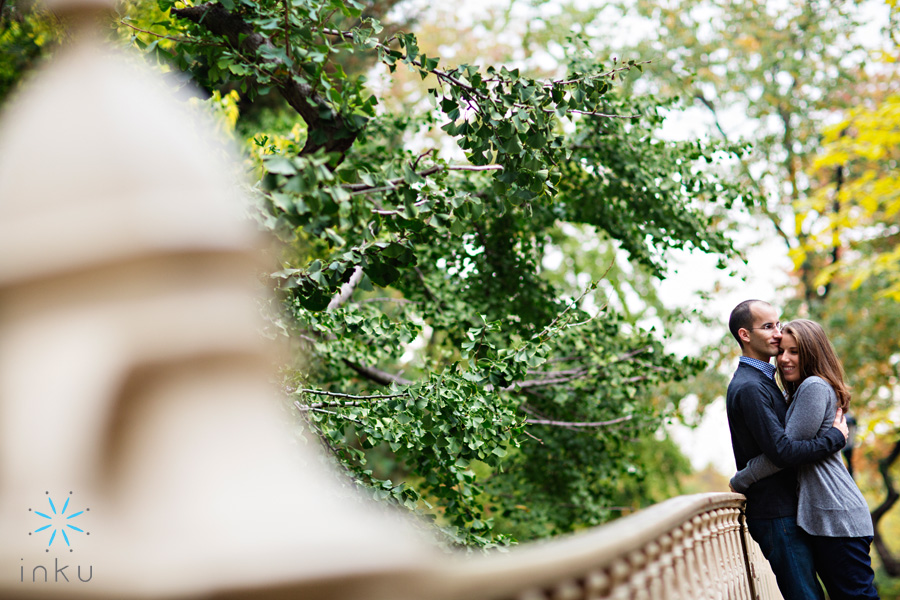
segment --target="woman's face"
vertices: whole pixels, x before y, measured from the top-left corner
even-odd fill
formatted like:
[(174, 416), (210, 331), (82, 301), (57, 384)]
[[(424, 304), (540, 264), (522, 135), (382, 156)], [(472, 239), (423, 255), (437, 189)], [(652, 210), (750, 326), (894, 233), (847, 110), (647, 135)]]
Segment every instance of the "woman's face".
[(780, 344), (780, 349), (777, 361), (780, 368), (783, 379), (789, 382), (797, 382), (800, 378), (800, 365), (798, 345), (795, 337), (791, 333), (783, 332)]

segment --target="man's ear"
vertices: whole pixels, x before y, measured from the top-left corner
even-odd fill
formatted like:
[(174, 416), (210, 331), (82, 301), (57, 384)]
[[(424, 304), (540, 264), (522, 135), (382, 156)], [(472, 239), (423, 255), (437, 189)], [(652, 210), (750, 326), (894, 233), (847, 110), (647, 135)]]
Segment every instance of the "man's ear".
[(738, 331), (738, 335), (742, 342), (749, 342), (750, 340), (750, 331), (744, 328), (740, 328)]

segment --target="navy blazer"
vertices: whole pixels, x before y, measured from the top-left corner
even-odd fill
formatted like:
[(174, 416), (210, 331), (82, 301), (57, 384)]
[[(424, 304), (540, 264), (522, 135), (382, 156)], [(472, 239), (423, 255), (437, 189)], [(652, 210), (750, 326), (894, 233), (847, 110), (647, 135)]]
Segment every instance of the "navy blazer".
[(758, 369), (744, 363), (740, 363), (727, 389), (726, 408), (737, 470), (744, 468), (750, 459), (764, 453), (772, 462), (783, 470), (752, 485), (746, 492), (748, 518), (774, 518), (796, 516), (798, 499), (796, 466), (817, 461), (843, 448), (847, 441), (841, 432), (833, 427), (822, 436), (809, 440), (791, 440), (784, 432), (787, 405), (783, 395), (775, 382)]

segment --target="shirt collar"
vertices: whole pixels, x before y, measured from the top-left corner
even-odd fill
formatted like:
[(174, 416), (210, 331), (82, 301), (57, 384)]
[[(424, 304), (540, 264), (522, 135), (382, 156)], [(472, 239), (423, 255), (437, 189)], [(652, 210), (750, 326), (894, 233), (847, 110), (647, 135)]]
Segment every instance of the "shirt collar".
[(755, 368), (763, 373), (769, 378), (774, 380), (776, 367), (770, 363), (746, 356), (740, 356), (739, 362)]

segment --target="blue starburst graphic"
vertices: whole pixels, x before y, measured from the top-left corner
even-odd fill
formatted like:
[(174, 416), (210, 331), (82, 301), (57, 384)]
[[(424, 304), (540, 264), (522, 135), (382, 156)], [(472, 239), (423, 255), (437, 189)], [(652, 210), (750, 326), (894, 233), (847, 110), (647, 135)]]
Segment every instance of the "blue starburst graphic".
[(71, 498), (67, 497), (60, 511), (47, 491), (50, 514), (36, 510), (33, 511), (36, 515), (49, 522), (34, 530), (33, 533), (49, 531), (49, 538), (46, 551), (48, 552), (53, 543), (61, 538), (67, 547), (71, 548), (70, 536), (75, 532), (90, 535), (83, 529), (75, 525), (70, 521), (84, 514), (89, 508), (75, 512), (71, 512), (66, 514), (69, 508)]

